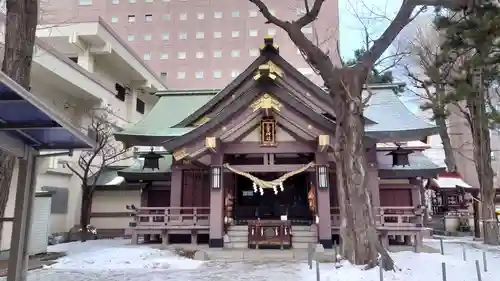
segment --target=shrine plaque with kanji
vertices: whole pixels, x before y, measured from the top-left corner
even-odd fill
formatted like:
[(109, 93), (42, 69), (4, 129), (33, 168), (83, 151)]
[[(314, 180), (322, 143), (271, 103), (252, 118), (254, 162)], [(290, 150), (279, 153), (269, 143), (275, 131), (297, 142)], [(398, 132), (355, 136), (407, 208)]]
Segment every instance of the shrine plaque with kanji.
[(260, 129), (261, 137), (260, 141), (262, 146), (275, 146), (276, 144), (276, 123), (274, 119), (263, 119), (262, 121), (261, 119)]

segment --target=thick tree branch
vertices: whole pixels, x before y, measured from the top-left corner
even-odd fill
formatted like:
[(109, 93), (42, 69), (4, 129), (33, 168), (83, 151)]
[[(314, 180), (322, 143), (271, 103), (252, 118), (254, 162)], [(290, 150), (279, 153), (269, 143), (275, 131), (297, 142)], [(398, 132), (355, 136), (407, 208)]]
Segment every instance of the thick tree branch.
[[(323, 4), (324, 0), (315, 0), (312, 9), (309, 10), (309, 8), (307, 0), (305, 0), (306, 6), (306, 13), (301, 17), (297, 20), (292, 23), (299, 25), (301, 27), (303, 27), (311, 23), (317, 18)], [(251, 1), (255, 3), (255, 2), (251, 0)], [(259, 1), (261, 0), (256, 0)]]
[(290, 22), (281, 20), (276, 17), (271, 13), (266, 5), (260, 0), (248, 0), (257, 6), (262, 14), (267, 20), (267, 23), (271, 23), (276, 25), (276, 26), (280, 27), (286, 31), (290, 28)]

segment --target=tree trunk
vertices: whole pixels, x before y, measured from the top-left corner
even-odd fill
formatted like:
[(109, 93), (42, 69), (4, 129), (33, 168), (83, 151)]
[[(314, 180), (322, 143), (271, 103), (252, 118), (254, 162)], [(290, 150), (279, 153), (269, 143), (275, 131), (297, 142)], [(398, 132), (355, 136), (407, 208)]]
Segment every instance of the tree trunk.
[[(6, 5), (7, 10), (6, 17), (4, 55), (2, 66), (2, 71), (13, 80), (26, 89), (30, 90), (31, 69), (37, 21), (38, 21), (38, 0), (7, 0)], [(5, 210), (9, 196), (13, 169), (15, 164), (15, 157), (4, 151), (0, 151), (0, 218), (4, 218)], [(3, 222), (0, 222), (0, 236), (3, 228)]]
[(434, 111), (435, 121), (437, 126), (439, 130), (439, 135), (441, 139), (445, 156), (445, 164), (447, 168), (447, 171), (452, 172), (456, 171), (456, 163), (450, 137), (448, 133), (447, 127), (446, 120), (444, 116), (438, 112)]
[(478, 176), (480, 186), (481, 202), (481, 209), (483, 228), (484, 243), (492, 245), (499, 245), (499, 228), (496, 217), (494, 200), (496, 194), (493, 181), (494, 177), (494, 173), (491, 164), (491, 152), (490, 137), (488, 125), (488, 120), (484, 98), (481, 91), (477, 91), (476, 96), (470, 95), (466, 100), (469, 110), (472, 127), (471, 128), (474, 151), (474, 160)]
[(92, 192), (88, 190), (90, 187), (83, 186), (81, 207), (80, 222), (80, 226), (82, 231), (81, 234), (81, 242), (85, 242), (88, 238), (90, 234), (87, 227), (89, 226), (90, 222), (91, 215), (92, 199)]
[[(382, 245), (377, 234), (373, 209), (371, 189), (369, 191), (367, 173), (368, 165), (364, 140), (364, 126), (362, 90), (363, 83), (359, 78), (359, 74), (352, 70), (343, 70), (340, 88), (337, 82), (335, 87), (330, 87), (330, 94), (334, 101), (337, 125), (336, 126), (336, 144), (335, 151), (340, 213), (342, 218), (340, 232), (342, 239), (342, 255), (354, 264), (367, 264), (370, 268), (377, 264), (378, 253), (382, 256), (384, 268), (391, 271), (394, 267), (394, 263)], [(341, 77), (334, 77), (336, 82)]]

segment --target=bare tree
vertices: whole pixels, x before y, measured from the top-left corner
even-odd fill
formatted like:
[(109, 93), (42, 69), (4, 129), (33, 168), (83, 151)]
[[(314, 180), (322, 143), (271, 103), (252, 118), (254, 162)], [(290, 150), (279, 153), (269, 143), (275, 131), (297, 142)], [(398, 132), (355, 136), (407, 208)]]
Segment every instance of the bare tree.
[(89, 133), (95, 140), (97, 144), (96, 148), (92, 150), (83, 151), (74, 164), (68, 162), (65, 164), (81, 181), (82, 194), (81, 203), (80, 224), (81, 232), (81, 242), (87, 241), (89, 231), (88, 227), (90, 223), (92, 201), (97, 182), (102, 173), (106, 167), (125, 159), (128, 150), (115, 140), (113, 134), (117, 131), (117, 127), (114, 123), (110, 121), (110, 109), (105, 108), (103, 109), (92, 109), (89, 115), (91, 120), (89, 128)]
[[(2, 64), (2, 71), (25, 89), (30, 90), (30, 81), (32, 61), (38, 15), (38, 0), (6, 0), (6, 20), (5, 33), (4, 56)], [(0, 219), (4, 218), (5, 210), (9, 197), (12, 175), (16, 160), (14, 156), (0, 150)], [(0, 235), (2, 234), (3, 222), (0, 221)]]
[(431, 19), (425, 18), (429, 21), (417, 26), (412, 31), (413, 36), (409, 38), (402, 38), (402, 41), (408, 42), (407, 48), (412, 55), (406, 59), (407, 63), (404, 67), (407, 76), (412, 83), (417, 89), (414, 93), (424, 101), (420, 109), (432, 111), (432, 117), (439, 129), (439, 135), (441, 139), (445, 156), (445, 163), (448, 171), (456, 171), (456, 163), (452, 144), (448, 133), (447, 120), (449, 113), (447, 109), (449, 102), (447, 91), (447, 87), (450, 76), (459, 63), (460, 59), (453, 60), (443, 59), (440, 48), (440, 35), (431, 22)]
[[(394, 269), (394, 262), (379, 241), (375, 226), (375, 216), (372, 203), (372, 196), (368, 186), (368, 166), (364, 144), (364, 120), (363, 113), (365, 102), (362, 95), (363, 87), (374, 64), (382, 55), (394, 40), (399, 33), (413, 18), (418, 5), (451, 5), (464, 4), (465, 1), (439, 0), (404, 0), (397, 14), (387, 28), (358, 61), (355, 65), (348, 67), (337, 67), (328, 54), (324, 52), (302, 32), (302, 28), (316, 20), (325, 0), (316, 0), (311, 5), (308, 0), (303, 0), (306, 13), (296, 20), (282, 20), (273, 15), (262, 0), (248, 0), (257, 6), (269, 24), (275, 25), (286, 31), (290, 38), (305, 56), (309, 64), (315, 68), (323, 80), (326, 88), (334, 103), (334, 110), (336, 114), (335, 147), (337, 183), (342, 221), (340, 231), (342, 238), (342, 254), (350, 261), (355, 264), (366, 264), (370, 267), (377, 265), (378, 255), (381, 255), (385, 269)], [(424, 9), (419, 7), (417, 13)]]

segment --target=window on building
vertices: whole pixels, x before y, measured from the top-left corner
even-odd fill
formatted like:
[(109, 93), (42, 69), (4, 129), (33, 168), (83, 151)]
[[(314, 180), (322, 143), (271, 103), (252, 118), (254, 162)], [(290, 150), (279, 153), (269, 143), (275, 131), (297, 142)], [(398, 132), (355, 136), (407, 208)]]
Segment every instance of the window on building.
[(204, 37), (204, 32), (197, 32), (196, 35), (196, 39), (203, 39)]
[(155, 1), (153, 0), (145, 0), (146, 3), (152, 3)]
[(232, 50), (231, 55), (233, 57), (240, 57), (240, 51), (238, 50)]
[(254, 48), (253, 48), (249, 50), (249, 56), (254, 57), (258, 56), (259, 54), (259, 50)]
[(179, 35), (179, 39), (182, 40), (186, 40), (187, 38), (187, 32), (180, 32)]
[(115, 83), (115, 87), (116, 93), (115, 97), (120, 100), (123, 101), (125, 101), (126, 93), (126, 89), (121, 85), (117, 83)]
[(170, 14), (166, 14), (162, 16), (163, 20), (166, 21), (170, 20)]
[(169, 34), (170, 33), (166, 32), (164, 34), (163, 32), (162, 39), (163, 40), (169, 40)]
[(258, 14), (257, 10), (250, 10), (249, 13), (249, 17), (253, 18), (258, 16)]
[(92, 0), (79, 0), (79, 5), (82, 6), (92, 5)]
[(145, 105), (144, 101), (140, 100), (142, 99), (137, 98), (136, 101), (136, 111), (142, 114), (146, 113), (145, 112)]
[(240, 16), (240, 12), (238, 11), (233, 11), (232, 13), (232, 17), (235, 18), (241, 17)]
[(169, 58), (168, 53), (161, 53), (160, 55), (160, 59), (163, 60), (165, 60)]
[(152, 22), (153, 20), (153, 15), (151, 14), (146, 14), (145, 17), (145, 22)]
[(186, 52), (178, 52), (178, 56), (177, 54), (178, 59), (186, 59)]
[(249, 36), (252, 37), (257, 37), (258, 35), (258, 30), (256, 29), (250, 29), (249, 32)]
[(187, 20), (187, 13), (181, 13), (179, 17), (179, 19), (185, 21), (183, 20)]
[(134, 23), (136, 22), (136, 18), (135, 15), (128, 15), (128, 22), (130, 23)]
[(112, 4), (114, 4), (115, 5), (120, 3), (120, 0), (112, 0)]
[(222, 75), (221, 71), (214, 71), (213, 74), (213, 78), (217, 78), (217, 79), (222, 77)]
[(196, 58), (199, 59), (204, 58), (204, 53), (200, 51), (199, 51), (197, 52), (196, 53)]
[(204, 19), (204, 13), (198, 13), (197, 15), (197, 19), (202, 20)]
[(271, 36), (275, 36), (277, 32), (275, 28), (269, 28), (267, 31), (267, 35)]
[(222, 37), (222, 33), (218, 31), (216, 32), (214, 32), (214, 38), (219, 39)]
[(41, 189), (43, 191), (50, 192), (51, 194), (51, 208), (50, 213), (53, 214), (67, 214), (68, 212), (68, 206), (69, 192), (68, 188), (60, 187), (42, 186)]
[(127, 38), (128, 41), (134, 41), (135, 40), (135, 36), (133, 35), (128, 35)]
[(133, 3), (132, 4), (136, 3), (136, 0), (129, 0), (129, 3)]
[(119, 20), (118, 17), (112, 17), (111, 19), (111, 23), (118, 23)]
[(222, 51), (218, 50), (216, 51), (214, 51), (213, 54), (214, 58), (218, 58), (222, 57)]
[(146, 53), (143, 55), (143, 59), (146, 61), (151, 60), (151, 53)]
[(177, 79), (185, 79), (186, 75), (186, 73), (184, 72), (178, 72), (177, 75)]
[(221, 19), (223, 17), (223, 13), (221, 12), (214, 12), (214, 18), (217, 19)]
[(204, 72), (202, 71), (198, 71), (195, 73), (195, 77), (198, 79), (203, 79), (204, 77)]
[(167, 72), (162, 72), (161, 71), (160, 76), (163, 80), (165, 80), (167, 79)]
[(233, 78), (237, 77), (240, 73), (240, 72), (236, 70), (232, 70), (231, 75), (232, 79)]
[(231, 36), (233, 37), (231, 38), (236, 38), (240, 36), (240, 31), (232, 31)]
[(152, 39), (152, 35), (151, 34), (148, 34), (144, 35), (144, 40), (147, 41), (151, 41)]

